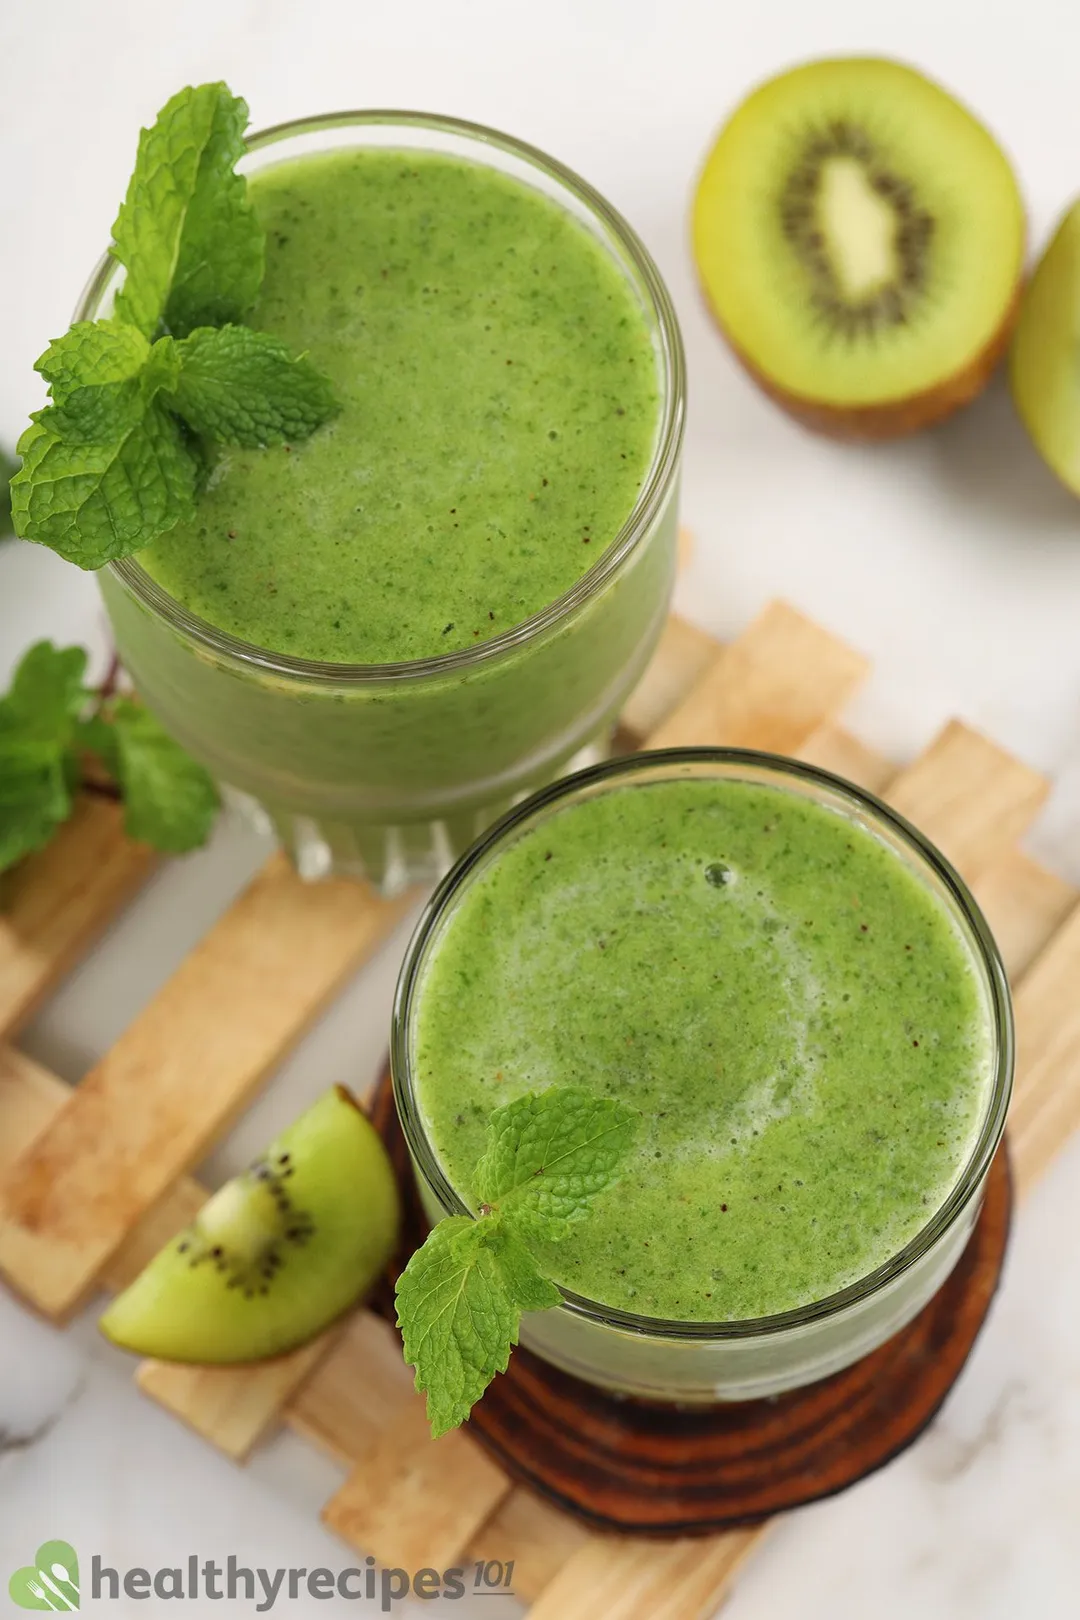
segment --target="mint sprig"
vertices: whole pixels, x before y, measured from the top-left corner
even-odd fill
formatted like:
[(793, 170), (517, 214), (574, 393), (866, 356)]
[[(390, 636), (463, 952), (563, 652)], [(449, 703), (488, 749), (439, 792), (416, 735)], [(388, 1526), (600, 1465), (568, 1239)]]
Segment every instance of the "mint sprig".
[(518, 1336), (521, 1312), (548, 1309), (561, 1301), (558, 1287), (545, 1275), (531, 1245), (564, 1238), (589, 1213), (595, 1198), (615, 1184), (634, 1139), (639, 1116), (624, 1105), (574, 1087), (552, 1087), (540, 1093), (525, 1095), (491, 1113), (485, 1150), (473, 1175), (480, 1215), (449, 1217), (436, 1225), (398, 1278), (396, 1301), (406, 1363), (414, 1367), (416, 1387), (426, 1393), (428, 1418), (434, 1438), (462, 1423), (497, 1372), (505, 1371)]
[(253, 307), (261, 287), (265, 257), (265, 236), (250, 206), (245, 179), (235, 173), (235, 165), (243, 154), (249, 107), (221, 82), (183, 89), (166, 104), (151, 127), (140, 133), (135, 169), (114, 227), (111, 252), (127, 269), (126, 281), (116, 297), (117, 314), (151, 339), (162, 325), (181, 338), (198, 326), (240, 321)]
[[(18, 666), (7, 694), (0, 698), (0, 872), (49, 843), (61, 825), (71, 817), (80, 786), (102, 789), (125, 800), (125, 829), (131, 837), (173, 854), (191, 850), (206, 841), (218, 811), (218, 794), (208, 774), (167, 736), (147, 710), (113, 691), (88, 689), (85, 684), (87, 656), (81, 647), (58, 648), (46, 640), (31, 646)], [(103, 767), (112, 781), (103, 785), (98, 767)]]
[(221, 83), (179, 91), (140, 138), (136, 167), (114, 228), (112, 252), (127, 270), (111, 319), (78, 323), (51, 345), (35, 366), (49, 384), (51, 404), (35, 414), (17, 446), (24, 462), (10, 484), (15, 531), (89, 570), (134, 553), (191, 516), (212, 444), (254, 448), (308, 436), (339, 409), (329, 382), (303, 357), (294, 357), (278, 339), (237, 324), (257, 300), (264, 269), (265, 239), (235, 164), (243, 152), (248, 107)]

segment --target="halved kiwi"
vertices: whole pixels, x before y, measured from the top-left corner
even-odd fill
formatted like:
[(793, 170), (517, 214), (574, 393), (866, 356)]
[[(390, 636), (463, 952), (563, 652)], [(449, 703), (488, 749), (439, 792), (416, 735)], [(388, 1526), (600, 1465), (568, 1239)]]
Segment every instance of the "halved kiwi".
[(1024, 255), (1024, 215), (1017, 184), (1008, 161), (988, 131), (944, 90), (910, 68), (890, 60), (853, 58), (813, 62), (785, 73), (757, 88), (728, 121), (708, 156), (697, 189), (693, 215), (694, 252), (707, 299), (734, 351), (766, 391), (807, 424), (842, 437), (877, 439), (905, 434), (946, 416), (980, 392), (1006, 348), (1016, 312)]
[(1067, 487), (1080, 495), (1080, 226), (1080, 202), (1076, 202), (1064, 216), (1043, 255), (1024, 294), (1009, 363), (1011, 391), (1018, 411), (1039, 453)]
[(281, 1354), (310, 1340), (362, 1297), (389, 1259), (397, 1239), (401, 1209), (394, 1174), (381, 1139), (348, 1091), (336, 1086), (276, 1140), (259, 1161), (212, 1196), (191, 1225), (159, 1253), (101, 1317), (100, 1328), (115, 1343), (138, 1354), (171, 1361), (216, 1364), (251, 1362)]

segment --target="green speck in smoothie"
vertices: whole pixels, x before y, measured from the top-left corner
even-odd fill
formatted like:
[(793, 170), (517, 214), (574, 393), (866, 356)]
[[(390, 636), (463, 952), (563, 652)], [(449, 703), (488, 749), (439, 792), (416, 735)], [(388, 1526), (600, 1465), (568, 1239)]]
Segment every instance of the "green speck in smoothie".
[(179, 527), (139, 555), (151, 575), (186, 607), (234, 636), (275, 651), (332, 662), (398, 662), (473, 647), (533, 615), (569, 590), (609, 546), (633, 509), (653, 453), (659, 418), (659, 372), (645, 316), (625, 275), (599, 240), (553, 199), (497, 170), (446, 155), (371, 148), (344, 149), (283, 162), (253, 175), (249, 193), (267, 234), (267, 274), (250, 325), (277, 335), (327, 374), (343, 407), (336, 419), (302, 443), (266, 450), (221, 452), (194, 523)]

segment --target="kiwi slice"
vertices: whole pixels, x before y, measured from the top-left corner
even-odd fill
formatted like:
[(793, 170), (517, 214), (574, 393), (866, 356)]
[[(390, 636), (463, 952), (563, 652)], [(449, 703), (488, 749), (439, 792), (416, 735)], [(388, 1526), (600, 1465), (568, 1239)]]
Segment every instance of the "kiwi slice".
[(1080, 346), (1080, 202), (1076, 202), (1064, 216), (1041, 259), (1024, 294), (1009, 363), (1011, 391), (1018, 411), (1039, 453), (1067, 487), (1080, 495), (1080, 368), (1076, 362)]
[(388, 1261), (396, 1244), (401, 1214), (395, 1176), (381, 1139), (347, 1089), (336, 1086), (287, 1129), (248, 1171), (225, 1184), (205, 1205), (193, 1223), (159, 1253), (101, 1317), (100, 1328), (115, 1343), (138, 1354), (171, 1361), (216, 1364), (251, 1362), (278, 1355), (309, 1341), (360, 1298)]
[(848, 59), (813, 61), (756, 88), (721, 131), (700, 175), (693, 212), (693, 248), (707, 300), (737, 355), (768, 393), (807, 424), (842, 437), (877, 439), (905, 434), (946, 416), (980, 392), (1007, 346), (1017, 307), (1024, 252), (1024, 215), (1016, 181), (1007, 159), (986, 129), (945, 91), (910, 68), (887, 59)]

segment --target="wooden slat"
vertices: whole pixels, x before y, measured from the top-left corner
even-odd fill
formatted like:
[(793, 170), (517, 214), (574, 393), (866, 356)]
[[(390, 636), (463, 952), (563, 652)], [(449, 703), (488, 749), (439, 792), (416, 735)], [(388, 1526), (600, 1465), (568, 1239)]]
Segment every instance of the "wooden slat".
[(624, 706), (620, 720), (619, 741), (626, 751), (639, 747), (677, 707), (720, 656), (723, 650), (720, 644), (706, 632), (673, 613), (668, 620), (655, 653), (641, 681)]
[(142, 1363), (135, 1374), (138, 1387), (186, 1424), (232, 1458), (240, 1462), (278, 1422), (280, 1410), (331, 1349), (340, 1330), (332, 1330), (297, 1351), (254, 1366), (228, 1367), (185, 1366), (151, 1360)]
[(387, 1322), (362, 1309), (351, 1318), (343, 1335), (310, 1379), (298, 1390), (288, 1405), (286, 1416), (291, 1427), (345, 1465), (352, 1466), (365, 1456), (393, 1419), (414, 1401), (413, 1376), (403, 1361), (400, 1341)]
[(847, 731), (829, 721), (811, 734), (796, 753), (801, 760), (832, 772), (875, 794), (881, 794), (896, 775), (896, 766), (884, 756), (865, 745)]
[(410, 1570), (430, 1566), (440, 1569), (451, 1566), (511, 1487), (508, 1478), (465, 1432), (456, 1429), (435, 1442), (430, 1439), (423, 1401), (415, 1395), (384, 1431), (351, 1476), (325, 1507), (322, 1517), (328, 1526), (359, 1551), (374, 1553), (381, 1564)]
[(1015, 998), (1017, 1037), (1017, 1075), (1009, 1125), (1014, 1172), (1019, 1190), (1026, 1192), (1074, 1130), (1080, 1126), (1080, 909), (1076, 909), (1027, 972)]
[(44, 851), (27, 858), (3, 878), (3, 904), (0, 908), (0, 1036), (10, 1035), (23, 1024), (152, 870), (155, 857), (147, 847), (129, 842), (123, 835), (121, 806), (103, 798), (83, 797), (72, 816)]
[(969, 882), (995, 860), (1027, 830), (1045, 799), (1049, 788), (1045, 778), (963, 723), (951, 720), (890, 793), (890, 802), (960, 867)]
[(993, 932), (1012, 980), (1018, 980), (1053, 933), (1061, 925), (1080, 898), (1080, 893), (1072, 884), (1038, 864), (1020, 850), (1007, 850), (975, 883), (976, 896)]
[(585, 1526), (526, 1490), (519, 1488), (511, 1491), (477, 1534), (465, 1552), (463, 1562), (514, 1561), (513, 1589), (520, 1602), (531, 1603), (555, 1579), (565, 1564), (592, 1538)]
[(48, 1315), (61, 1316), (79, 1303), (130, 1230), (169, 1187), (227, 1128), (271, 1069), (347, 976), (386, 935), (409, 903), (380, 901), (368, 887), (341, 880), (305, 886), (282, 857), (275, 855), (67, 1101), (60, 1114), (0, 1184), (0, 1267), (15, 1286)]
[(751, 747), (792, 754), (814, 730), (837, 713), (867, 673), (868, 665), (862, 656), (785, 603), (773, 601), (744, 633), (726, 648), (674, 712), (650, 735), (650, 748), (698, 745)]
[(734, 1531), (703, 1541), (687, 1539), (664, 1543), (633, 1538), (591, 1537), (565, 1565), (529, 1611), (529, 1620), (647, 1620), (703, 1620), (714, 1613), (720, 1595), (725, 1591), (750, 1552), (761, 1542), (765, 1528)]

